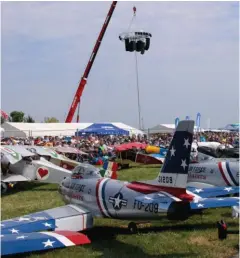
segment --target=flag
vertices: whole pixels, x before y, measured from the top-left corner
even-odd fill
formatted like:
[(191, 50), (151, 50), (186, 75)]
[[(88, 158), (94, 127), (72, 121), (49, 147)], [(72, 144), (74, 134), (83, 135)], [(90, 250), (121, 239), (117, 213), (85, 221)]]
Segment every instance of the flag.
[(175, 119), (175, 128), (176, 128), (180, 120), (178, 117)]
[(201, 114), (199, 113), (197, 113), (196, 121), (196, 125), (199, 130), (200, 127), (200, 122)]

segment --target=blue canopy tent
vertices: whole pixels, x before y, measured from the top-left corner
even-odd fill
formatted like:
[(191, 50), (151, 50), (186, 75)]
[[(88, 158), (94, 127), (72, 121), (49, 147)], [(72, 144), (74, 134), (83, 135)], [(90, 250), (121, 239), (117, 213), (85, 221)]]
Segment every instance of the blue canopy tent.
[(112, 124), (108, 123), (94, 123), (88, 127), (84, 129), (78, 130), (77, 131), (75, 134), (77, 136), (79, 136), (87, 134), (104, 135), (129, 135), (129, 131), (122, 129), (117, 127)]

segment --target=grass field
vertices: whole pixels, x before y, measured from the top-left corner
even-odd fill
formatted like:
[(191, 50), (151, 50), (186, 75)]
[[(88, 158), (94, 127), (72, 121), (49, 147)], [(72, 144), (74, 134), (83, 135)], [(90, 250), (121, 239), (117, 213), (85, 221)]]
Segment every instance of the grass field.
[[(66, 248), (42, 253), (22, 255), (16, 257), (26, 257), (33, 258), (42, 257), (49, 258), (56, 257), (60, 258), (91, 257), (104, 257), (108, 258), (127, 257), (153, 257), (207, 257), (228, 258), (238, 253), (239, 235), (229, 235), (227, 239), (223, 241), (218, 240), (217, 236), (216, 223), (219, 219), (224, 218), (230, 229), (238, 230), (239, 226), (238, 220), (231, 218), (231, 208), (223, 208), (225, 209), (205, 210), (203, 216), (196, 215), (184, 222), (175, 223), (163, 220), (142, 226), (138, 234), (134, 235), (130, 235), (127, 229), (128, 221), (122, 221), (102, 219), (96, 219), (94, 228), (89, 231), (89, 237), (93, 242), (89, 245)], [(18, 187), (11, 192), (1, 198), (2, 216), (2, 220), (62, 205), (64, 205), (57, 191), (58, 186), (51, 184), (41, 184), (27, 183)], [(154, 179), (157, 175), (160, 168), (154, 167), (145, 167), (134, 167), (127, 170), (123, 170), (118, 172), (119, 179), (126, 180), (135, 180)]]

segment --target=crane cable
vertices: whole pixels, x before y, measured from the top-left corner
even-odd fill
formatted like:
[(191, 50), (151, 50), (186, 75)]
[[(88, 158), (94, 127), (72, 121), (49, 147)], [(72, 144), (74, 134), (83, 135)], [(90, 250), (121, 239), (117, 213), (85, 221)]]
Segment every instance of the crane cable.
[[(141, 125), (141, 113), (140, 96), (139, 82), (138, 65), (137, 53), (135, 50), (135, 64), (136, 80), (137, 92), (138, 108), (138, 120), (139, 128), (140, 130), (142, 126)], [(128, 33), (129, 33), (134, 20), (136, 20), (136, 8), (134, 5), (133, 10), (133, 15), (128, 28)]]
[(131, 20), (127, 31), (130, 32), (131, 27), (135, 18), (136, 18), (136, 8), (134, 5), (133, 10), (133, 15)]

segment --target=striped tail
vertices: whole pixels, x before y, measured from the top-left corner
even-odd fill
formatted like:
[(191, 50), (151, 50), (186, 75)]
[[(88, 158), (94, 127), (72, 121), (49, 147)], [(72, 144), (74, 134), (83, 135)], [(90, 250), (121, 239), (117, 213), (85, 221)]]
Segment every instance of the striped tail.
[(114, 179), (117, 179), (117, 174), (118, 164), (116, 162), (106, 161), (103, 165), (103, 167), (101, 171), (100, 172), (102, 176), (102, 177)]

